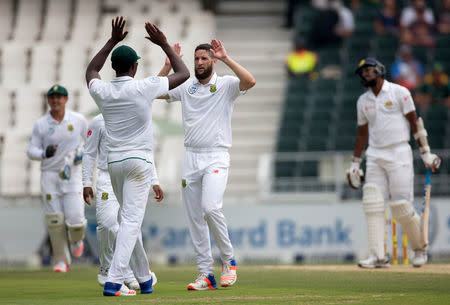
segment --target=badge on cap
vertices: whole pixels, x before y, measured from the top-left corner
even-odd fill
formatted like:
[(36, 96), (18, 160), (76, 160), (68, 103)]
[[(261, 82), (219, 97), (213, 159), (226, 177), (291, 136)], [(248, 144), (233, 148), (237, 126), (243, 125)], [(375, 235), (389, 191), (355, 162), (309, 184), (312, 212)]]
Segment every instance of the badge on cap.
[(216, 85), (211, 85), (210, 88), (210, 92), (212, 93), (216, 92), (217, 88), (216, 89)]
[(68, 125), (68, 130), (72, 132), (73, 130), (73, 125), (71, 124)]
[(364, 59), (360, 61), (359, 66), (360, 67), (362, 67), (365, 63), (365, 59)]

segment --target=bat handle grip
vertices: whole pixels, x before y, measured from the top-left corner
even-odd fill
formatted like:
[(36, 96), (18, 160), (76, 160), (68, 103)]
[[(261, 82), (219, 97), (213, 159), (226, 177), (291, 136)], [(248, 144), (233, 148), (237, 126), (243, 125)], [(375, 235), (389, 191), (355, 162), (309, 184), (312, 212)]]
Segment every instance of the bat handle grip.
[(427, 168), (426, 173), (426, 180), (425, 185), (430, 185), (431, 175), (431, 169)]

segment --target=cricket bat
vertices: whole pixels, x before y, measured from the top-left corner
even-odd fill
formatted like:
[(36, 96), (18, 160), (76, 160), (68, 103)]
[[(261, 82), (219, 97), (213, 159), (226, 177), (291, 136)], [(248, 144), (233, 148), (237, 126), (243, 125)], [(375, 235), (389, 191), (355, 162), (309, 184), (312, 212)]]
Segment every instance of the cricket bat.
[(431, 186), (430, 182), (431, 178), (431, 169), (427, 169), (426, 173), (425, 190), (425, 194), (424, 201), (422, 209), (422, 237), (426, 245), (428, 245), (428, 236), (429, 214), (430, 200), (431, 190)]

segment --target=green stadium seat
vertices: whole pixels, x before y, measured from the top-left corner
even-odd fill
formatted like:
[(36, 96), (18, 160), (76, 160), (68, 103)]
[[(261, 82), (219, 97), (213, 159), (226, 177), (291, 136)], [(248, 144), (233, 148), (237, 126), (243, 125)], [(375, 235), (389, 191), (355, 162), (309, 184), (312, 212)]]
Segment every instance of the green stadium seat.
[(300, 163), (297, 170), (297, 174), (301, 176), (308, 177), (313, 177), (318, 175), (318, 162), (316, 161), (304, 161)]
[(277, 150), (277, 151), (282, 152), (294, 152), (298, 151), (298, 137), (292, 136), (283, 136), (278, 139)]
[(313, 120), (309, 125), (309, 130), (308, 134), (312, 136), (320, 136), (324, 138), (327, 138), (330, 128), (330, 121), (326, 120)]
[(278, 161), (275, 164), (275, 173), (276, 177), (290, 177), (294, 176), (294, 170), (296, 166), (296, 163), (294, 162)]
[(328, 142), (328, 138), (321, 135), (315, 136), (316, 135), (311, 135), (306, 138), (306, 140), (305, 147), (306, 151), (325, 151), (327, 150)]
[(338, 151), (350, 151), (354, 149), (354, 147), (356, 136), (355, 134), (351, 135), (350, 136), (350, 132), (347, 136), (347, 134), (343, 135), (339, 135), (339, 137), (336, 137), (335, 140), (334, 149)]

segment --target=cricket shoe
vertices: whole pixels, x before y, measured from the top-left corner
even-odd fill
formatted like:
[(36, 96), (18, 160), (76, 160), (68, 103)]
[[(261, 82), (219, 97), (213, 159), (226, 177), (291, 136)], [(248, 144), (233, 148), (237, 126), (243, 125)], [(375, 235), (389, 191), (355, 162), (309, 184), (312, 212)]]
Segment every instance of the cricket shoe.
[(412, 263), (414, 267), (420, 267), (426, 263), (428, 259), (427, 252), (423, 250), (417, 250), (416, 249), (414, 258), (412, 259)]
[(155, 275), (152, 271), (150, 280), (147, 281), (139, 284), (141, 292), (141, 294), (149, 294), (153, 292), (153, 286), (156, 284), (157, 280)]
[(105, 296), (135, 296), (137, 291), (129, 289), (126, 285), (120, 284), (118, 283), (106, 282), (104, 287), (103, 294)]
[(367, 269), (376, 268), (388, 268), (390, 267), (389, 258), (387, 257), (382, 258), (384, 259), (378, 259), (375, 255), (371, 254), (367, 259), (359, 261), (358, 266), (362, 268), (369, 268)]
[(79, 258), (83, 254), (84, 250), (84, 244), (83, 240), (79, 240), (79, 241), (71, 243), (71, 251), (74, 257)]
[(209, 290), (209, 289), (213, 290), (217, 289), (216, 281), (214, 275), (212, 274), (201, 273), (193, 283), (188, 284), (187, 289), (190, 290)]
[(137, 280), (133, 277), (132, 278), (124, 280), (124, 284), (129, 288), (135, 290), (140, 290), (140, 286)]
[(222, 267), (222, 272), (220, 280), (220, 283), (222, 287), (226, 287), (231, 286), (236, 282), (237, 278), (237, 267), (238, 265), (234, 258), (230, 260), (230, 261), (223, 264)]
[(69, 268), (66, 262), (62, 261), (59, 262), (53, 267), (53, 271), (56, 272), (60, 272), (64, 273), (69, 271)]
[(100, 266), (100, 270), (97, 277), (98, 277), (98, 281), (99, 285), (103, 287), (107, 281), (108, 274), (108, 270), (106, 267), (105, 269), (101, 267)]

